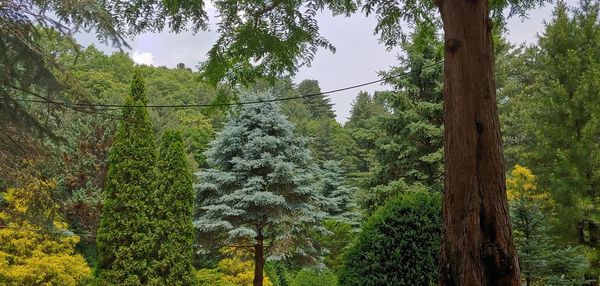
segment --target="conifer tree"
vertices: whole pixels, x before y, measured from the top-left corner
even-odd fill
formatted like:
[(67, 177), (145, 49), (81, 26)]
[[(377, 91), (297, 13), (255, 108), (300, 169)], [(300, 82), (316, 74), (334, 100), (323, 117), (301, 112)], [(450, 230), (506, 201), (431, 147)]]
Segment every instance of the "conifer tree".
[(323, 209), (334, 220), (354, 225), (354, 224), (358, 223), (358, 215), (355, 211), (356, 206), (353, 200), (353, 194), (356, 189), (346, 185), (342, 169), (339, 161), (326, 161), (321, 168), (320, 173), (319, 188), (322, 194), (326, 199), (326, 204)]
[(194, 197), (192, 183), (192, 176), (186, 160), (186, 155), (181, 133), (173, 131), (166, 131), (162, 137), (158, 163), (159, 177), (159, 186), (157, 190), (157, 199), (156, 228), (159, 245), (157, 266), (158, 276), (161, 280), (161, 285), (194, 285), (194, 269), (192, 264), (194, 231), (192, 221)]
[[(278, 104), (271, 102), (265, 102), (260, 104), (244, 105), (231, 115), (227, 123), (206, 152), (207, 161), (211, 168), (200, 173), (201, 183), (199, 187), (199, 217), (195, 222), (206, 241), (201, 241), (202, 246), (218, 241), (230, 245), (253, 248), (254, 252), (255, 268), (253, 284), (257, 286), (263, 285), (263, 271), (266, 258), (301, 258), (305, 262), (320, 263), (320, 250), (309, 235), (314, 228), (323, 232), (321, 221), (325, 215), (317, 208), (319, 197), (316, 188), (312, 185), (313, 179), (311, 158), (303, 140), (293, 134), (293, 125), (280, 113)], [(269, 100), (267, 95), (246, 93), (243, 97), (245, 101)]]
[(332, 108), (333, 104), (329, 102), (331, 100), (324, 95), (315, 95), (321, 93), (321, 89), (317, 80), (311, 80), (307, 79), (302, 81), (296, 88), (297, 92), (302, 96), (309, 95), (314, 95), (309, 97), (304, 98), (304, 102), (307, 106), (311, 114), (312, 119), (326, 118), (335, 119), (335, 114)]
[(402, 46), (406, 52), (406, 56), (400, 58), (402, 64), (384, 75), (388, 77), (406, 73), (406, 76), (390, 80), (395, 86), (395, 92), (383, 95), (392, 112), (381, 115), (376, 122), (377, 133), (371, 149), (375, 163), (369, 168), (372, 175), (363, 182), (367, 190), (363, 195), (362, 206), (371, 212), (384, 203), (386, 199), (408, 190), (421, 189), (425, 188), (431, 191), (440, 191), (443, 187), (443, 161), (442, 88), (442, 69), (428, 67), (442, 58), (442, 44), (436, 25), (423, 23), (416, 28), (410, 39), (403, 42)]
[(133, 79), (130, 96), (123, 111), (122, 120), (118, 129), (109, 155), (108, 172), (104, 189), (104, 206), (99, 229), (97, 235), (98, 258), (96, 268), (97, 285), (157, 285), (153, 266), (155, 242), (152, 219), (155, 202), (155, 179), (156, 143), (148, 113), (145, 107), (138, 107), (147, 103), (144, 84), (139, 72), (135, 72)]
[(555, 204), (548, 192), (538, 189), (536, 178), (530, 170), (517, 164), (507, 178), (507, 190), (510, 206), (511, 220), (518, 252), (523, 285), (527, 286), (534, 285), (581, 285), (584, 280), (584, 274), (589, 267), (585, 257), (579, 247), (557, 247), (554, 243), (555, 239), (551, 234), (549, 226), (551, 211)]

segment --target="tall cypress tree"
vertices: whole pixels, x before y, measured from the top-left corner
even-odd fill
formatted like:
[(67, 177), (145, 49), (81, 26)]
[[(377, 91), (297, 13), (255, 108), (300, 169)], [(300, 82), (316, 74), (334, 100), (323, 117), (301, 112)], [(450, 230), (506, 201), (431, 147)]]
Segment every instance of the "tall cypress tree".
[(156, 213), (157, 225), (156, 229), (159, 242), (157, 268), (162, 285), (170, 285), (174, 286), (185, 285), (194, 285), (194, 276), (192, 263), (194, 231), (192, 221), (194, 196), (192, 183), (192, 176), (186, 160), (186, 155), (181, 133), (167, 130), (162, 137), (158, 163), (159, 177), (159, 185), (157, 191), (157, 200), (158, 204)]
[(96, 268), (97, 285), (157, 285), (153, 266), (155, 243), (154, 227), (152, 220), (155, 197), (155, 179), (156, 143), (148, 113), (145, 107), (139, 107), (147, 103), (143, 81), (139, 72), (135, 72), (131, 86), (131, 93), (124, 108), (121, 122), (116, 134), (113, 145), (110, 151), (107, 176), (104, 191), (104, 206), (99, 229), (97, 235), (98, 257)]

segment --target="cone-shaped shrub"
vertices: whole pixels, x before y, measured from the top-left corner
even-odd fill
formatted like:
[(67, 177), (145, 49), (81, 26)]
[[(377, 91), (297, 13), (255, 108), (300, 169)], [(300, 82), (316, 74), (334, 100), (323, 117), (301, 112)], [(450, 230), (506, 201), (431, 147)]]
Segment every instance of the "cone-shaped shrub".
[(156, 273), (154, 269), (154, 256), (156, 238), (154, 234), (153, 215), (155, 203), (155, 177), (156, 143), (148, 113), (145, 107), (138, 107), (146, 104), (145, 88), (140, 74), (136, 71), (131, 87), (131, 94), (123, 111), (122, 120), (119, 126), (109, 155), (108, 172), (104, 189), (104, 203), (100, 225), (97, 235), (98, 257), (95, 273), (98, 285), (151, 285), (156, 283)]
[(167, 131), (162, 137), (158, 163), (159, 177), (159, 186), (157, 190), (157, 198), (156, 229), (159, 243), (158, 252), (157, 269), (162, 285), (178, 286), (182, 285), (194, 285), (195, 270), (192, 265), (194, 230), (192, 222), (194, 197), (191, 172), (188, 166), (182, 138), (179, 132)]

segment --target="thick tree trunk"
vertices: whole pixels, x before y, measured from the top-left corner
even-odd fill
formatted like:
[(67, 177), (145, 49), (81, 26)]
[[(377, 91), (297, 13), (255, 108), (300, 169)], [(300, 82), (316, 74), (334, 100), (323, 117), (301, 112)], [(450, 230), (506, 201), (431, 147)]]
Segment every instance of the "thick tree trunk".
[(496, 105), (493, 50), (491, 35), (491, 23), (488, 16), (488, 0), (438, 0), (437, 4), (441, 12), (445, 34), (444, 103), (444, 128), (445, 180), (443, 204), (443, 237), (439, 285), (467, 286), (472, 285), (519, 285), (519, 265), (511, 230), (507, 202), (498, 111)]
[(255, 268), (254, 273), (253, 286), (262, 286), (264, 277), (263, 270), (264, 272), (264, 246), (263, 244), (264, 238), (261, 230), (259, 230), (256, 238), (255, 239), (254, 252), (255, 250)]

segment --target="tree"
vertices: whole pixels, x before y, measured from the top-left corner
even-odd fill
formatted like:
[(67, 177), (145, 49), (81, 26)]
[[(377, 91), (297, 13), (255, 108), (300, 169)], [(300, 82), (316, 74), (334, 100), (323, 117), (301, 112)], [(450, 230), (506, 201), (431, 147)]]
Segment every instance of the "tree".
[(426, 192), (408, 192), (390, 200), (373, 214), (363, 226), (362, 230), (346, 255), (344, 264), (340, 274), (340, 285), (429, 285), (437, 281), (439, 266), (439, 251), (441, 235), (441, 200), (439, 195)]
[[(78, 236), (68, 231), (67, 226), (62, 217), (52, 215), (51, 229), (33, 223), (26, 218), (28, 212), (43, 212), (48, 215), (55, 214), (59, 207), (57, 202), (50, 199), (56, 190), (56, 181), (36, 179), (32, 183), (20, 188), (10, 188), (2, 195), (5, 205), (0, 213), (0, 284), (9, 286), (32, 285), (57, 285), (76, 286), (85, 285), (91, 275), (91, 270), (81, 255), (75, 253), (75, 247), (79, 240)], [(40, 209), (40, 205), (36, 203), (38, 196), (45, 199), (46, 206)]]
[(597, 90), (600, 86), (599, 74), (600, 68), (600, 57), (596, 52), (600, 47), (599, 3), (583, 1), (580, 7), (573, 10), (572, 16), (566, 4), (561, 3), (556, 7), (552, 21), (548, 23), (544, 35), (539, 38), (538, 48), (525, 50), (520, 57), (528, 64), (527, 77), (518, 78), (514, 92), (506, 91), (506, 129), (512, 130), (507, 137), (509, 155), (512, 161), (529, 167), (538, 177), (539, 186), (550, 193), (556, 204), (556, 221), (550, 226), (562, 245), (581, 245), (589, 247), (590, 279), (600, 279), (600, 226), (600, 174), (597, 167), (600, 162), (600, 154), (598, 147), (598, 136), (600, 111), (596, 108), (600, 103)]
[(383, 74), (387, 79), (399, 74), (407, 75), (390, 80), (395, 90), (381, 95), (392, 112), (379, 115), (376, 121), (378, 132), (371, 149), (376, 163), (370, 166), (371, 174), (362, 182), (366, 188), (362, 203), (365, 209), (373, 210), (382, 205), (385, 199), (396, 195), (388, 191), (397, 191), (402, 192), (406, 189), (424, 188), (434, 192), (442, 190), (443, 173), (442, 83), (442, 72), (434, 65), (442, 59), (442, 48), (436, 25), (432, 23), (423, 23), (415, 29), (409, 38), (401, 44), (407, 55), (400, 58), (401, 65)]
[(367, 122), (371, 119), (380, 115), (386, 114), (387, 111), (385, 107), (377, 101), (376, 96), (371, 96), (368, 92), (360, 91), (354, 100), (351, 107), (350, 116), (344, 127), (355, 129), (358, 128), (367, 128)]
[(321, 195), (325, 198), (325, 204), (322, 208), (329, 216), (331, 219), (353, 225), (358, 224), (358, 214), (356, 211), (356, 206), (353, 199), (356, 188), (353, 188), (346, 185), (342, 170), (339, 162), (335, 161), (326, 161), (321, 168), (320, 171), (318, 187)]
[(191, 285), (195, 283), (192, 263), (193, 251), (194, 230), (192, 222), (193, 216), (193, 206), (194, 196), (192, 184), (192, 176), (187, 163), (182, 138), (180, 132), (168, 131), (162, 135), (158, 162), (157, 166), (160, 171), (158, 178), (159, 185), (156, 195), (158, 203), (156, 214), (153, 219), (157, 220), (156, 225), (157, 238), (160, 243), (158, 247), (157, 268), (160, 285)]
[(148, 285), (156, 282), (154, 249), (156, 248), (155, 225), (152, 220), (154, 216), (156, 179), (156, 144), (154, 135), (147, 110), (144, 106), (147, 102), (143, 80), (139, 71), (134, 74), (130, 96), (123, 111), (122, 120), (118, 128), (109, 157), (107, 178), (104, 188), (104, 206), (97, 236), (98, 257), (95, 272), (99, 285)]
[(507, 180), (507, 187), (510, 204), (511, 218), (515, 233), (515, 239), (519, 256), (523, 282), (526, 286), (546, 284), (555, 285), (581, 285), (584, 280), (584, 274), (588, 267), (586, 259), (580, 252), (581, 248), (573, 247), (558, 248), (554, 246), (549, 227), (549, 221), (546, 217), (546, 213), (551, 211), (554, 204), (549, 193), (538, 189), (536, 179), (530, 170), (522, 166), (516, 165)]
[(324, 225), (329, 233), (320, 236), (318, 240), (328, 252), (324, 257), (323, 263), (336, 274), (338, 274), (342, 268), (344, 260), (344, 255), (348, 250), (352, 243), (358, 231), (356, 225), (333, 219), (328, 219), (324, 221)]
[[(440, 12), (445, 33), (444, 40), (445, 59), (444, 72), (444, 152), (445, 156), (444, 233), (440, 285), (518, 285), (519, 267), (510, 225), (506, 195), (499, 123), (494, 84), (494, 58), (492, 40), (493, 21), (489, 17), (491, 9), (496, 18), (503, 20), (503, 9), (510, 6), (511, 14), (524, 15), (526, 10), (544, 2), (542, 1), (492, 1), (469, 1), (451, 0), (426, 2), (373, 0), (363, 2), (362, 10), (368, 14), (376, 14), (379, 21), (375, 31), (381, 34), (382, 41), (389, 47), (398, 43), (402, 36), (401, 25), (405, 21), (417, 23), (433, 18), (434, 4)], [(220, 25), (221, 35), (209, 53), (210, 59), (204, 66), (205, 75), (215, 82), (226, 77), (233, 80), (244, 81), (256, 74), (266, 74), (272, 77), (284, 72), (295, 72), (298, 66), (309, 64), (319, 47), (335, 50), (333, 46), (319, 34), (316, 18), (317, 11), (327, 7), (335, 14), (348, 14), (357, 10), (359, 4), (354, 1), (278, 1), (258, 3), (251, 1), (217, 2), (216, 8), (223, 14)], [(253, 17), (240, 17), (240, 15), (253, 15)]]
[(330, 99), (323, 95), (318, 95), (321, 93), (321, 89), (317, 80), (311, 80), (307, 79), (300, 82), (296, 88), (296, 90), (300, 96), (312, 95), (303, 99), (307, 107), (311, 114), (312, 119), (322, 119), (326, 118), (335, 119), (335, 115), (332, 108), (333, 104), (330, 103)]
[[(301, 138), (297, 138), (293, 132), (293, 127), (280, 112), (278, 106), (270, 101), (261, 104), (244, 105), (230, 116), (222, 131), (218, 133), (205, 154), (210, 168), (200, 173), (201, 182), (198, 195), (199, 217), (195, 223), (205, 240), (213, 241), (222, 239), (226, 243), (243, 247), (249, 242), (254, 251), (255, 270), (254, 275), (254, 286), (263, 286), (263, 270), (266, 258), (270, 256), (288, 258), (296, 255), (313, 264), (319, 262), (317, 257), (319, 250), (307, 235), (310, 229), (319, 229), (324, 214), (318, 210), (318, 195), (312, 184), (313, 179), (310, 155)], [(268, 96), (258, 93), (247, 93), (242, 96), (246, 100), (267, 100)]]
[[(379, 22), (374, 30), (388, 47), (394, 46), (402, 37), (401, 24), (407, 21), (416, 24), (433, 18), (434, 7), (439, 9), (445, 33), (444, 100), (444, 152), (445, 156), (444, 231), (442, 255), (443, 268), (439, 284), (518, 285), (519, 269), (509, 222), (494, 79), (494, 58), (492, 40), (493, 21), (489, 17), (491, 9), (493, 17), (504, 21), (504, 9), (510, 7), (510, 15), (524, 15), (526, 10), (541, 4), (545, 0), (530, 0), (470, 1), (452, 0), (427, 2), (374, 0), (364, 2), (331, 0), (281, 1), (219, 1), (214, 4), (220, 15), (218, 29), (220, 36), (209, 53), (209, 59), (202, 67), (204, 77), (215, 83), (225, 78), (235, 82), (248, 82), (262, 74), (272, 78), (287, 72), (294, 73), (300, 66), (310, 64), (319, 48), (335, 50), (334, 46), (320, 35), (316, 18), (317, 12), (327, 7), (335, 14), (347, 15), (356, 11), (360, 3), (367, 14), (376, 14)], [(186, 20), (190, 20), (194, 31), (206, 27), (203, 1), (180, 3), (165, 3), (154, 0), (141, 3), (126, 1), (102, 1), (101, 11), (110, 11), (108, 24), (115, 23), (116, 31), (129, 31), (131, 35), (150, 29), (161, 30), (168, 18), (171, 30), (179, 31), (185, 28)], [(139, 15), (150, 15), (143, 21), (139, 21)]]
[[(354, 141), (356, 146), (353, 151), (354, 163), (354, 168), (352, 176), (363, 180), (376, 165), (372, 150), (375, 149), (375, 141), (380, 137), (381, 129), (378, 121), (380, 117), (389, 113), (384, 104), (383, 100), (381, 100), (383, 93), (376, 93), (372, 96), (366, 92), (360, 92), (355, 99), (352, 105), (349, 119), (344, 126)], [(361, 180), (360, 184), (364, 183)]]

